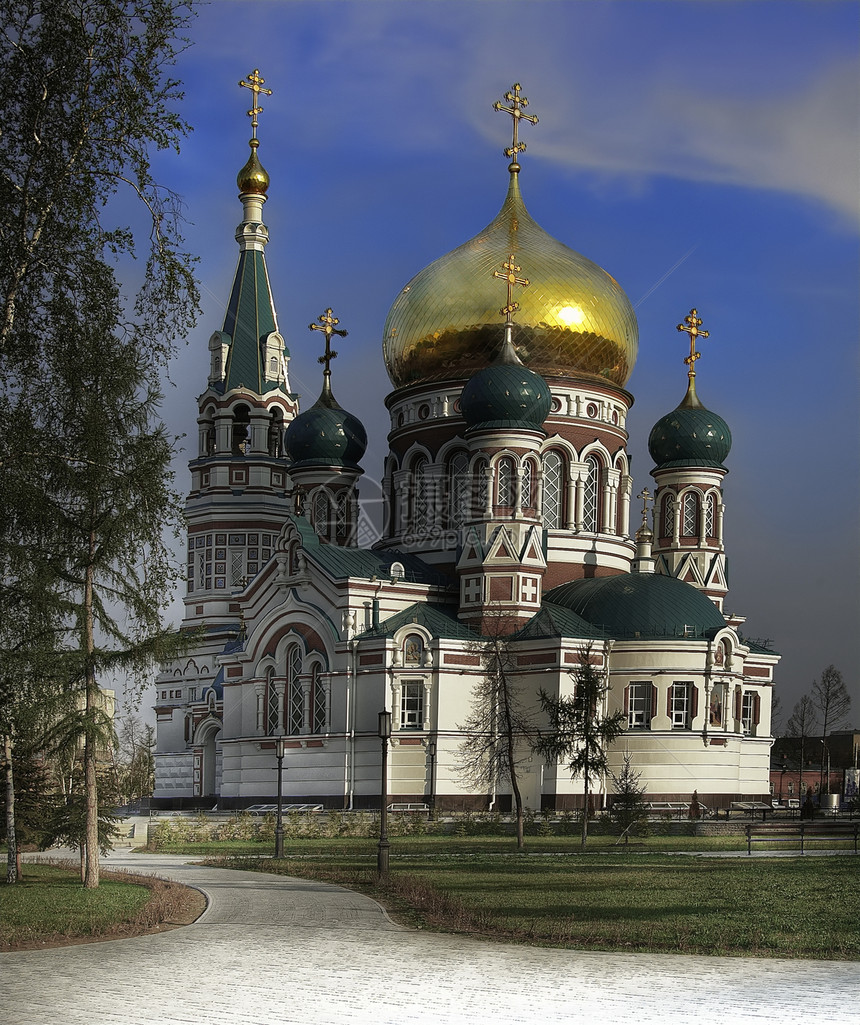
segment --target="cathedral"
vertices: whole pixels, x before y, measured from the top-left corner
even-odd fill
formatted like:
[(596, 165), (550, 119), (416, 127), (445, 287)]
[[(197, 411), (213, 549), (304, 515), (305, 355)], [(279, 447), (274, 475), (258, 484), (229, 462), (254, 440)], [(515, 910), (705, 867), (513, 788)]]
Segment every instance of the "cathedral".
[[(537, 695), (570, 696), (586, 657), (605, 685), (604, 713), (623, 713), (624, 732), (609, 748), (610, 771), (591, 789), (600, 807), (611, 803), (614, 781), (627, 757), (651, 802), (700, 800), (710, 810), (769, 797), (770, 714), (776, 653), (743, 637), (743, 618), (723, 612), (727, 588), (723, 486), (732, 439), (726, 421), (703, 405), (696, 393), (697, 340), (708, 335), (695, 308), (676, 326), (685, 336), (686, 388), (678, 359), (677, 406), (655, 423), (649, 438), (654, 490), (633, 491), (625, 421), (634, 397), (625, 389), (639, 349), (637, 321), (629, 299), (611, 275), (549, 234), (530, 217), (521, 190), (521, 125), (536, 123), (517, 84), (494, 107), (513, 121), (505, 194), (498, 215), (487, 227), (416, 274), (394, 298), (383, 329), (382, 355), (392, 388), (385, 401), (391, 424), (383, 475), (384, 517), (380, 533), (369, 537), (359, 495), (367, 432), (335, 396), (349, 404), (348, 385), (332, 372), (339, 318), (327, 308), (311, 326), (320, 345), (321, 385), (318, 401), (302, 411), (289, 383), (289, 352), (278, 326), (265, 256), (268, 233), (262, 217), (270, 183), (258, 155), (259, 73), (240, 84), (252, 90), (250, 156), (237, 178), (243, 218), (236, 232), (240, 255), (222, 329), (209, 339), (210, 371), (198, 404), (198, 443), (187, 501), (187, 575), (183, 631), (194, 631), (190, 649), (157, 677), (156, 807), (241, 808), (274, 800), (281, 751), (284, 802), (347, 809), (379, 807), (383, 758), (378, 713), (390, 713), (386, 791), (392, 802), (445, 810), (511, 808), (511, 782), (501, 776), (477, 790), (462, 775), (466, 727), (483, 677), (487, 638), (502, 638), (522, 702), (537, 713)], [(524, 748), (517, 773), (525, 804), (534, 811), (563, 811), (583, 806), (583, 780)]]

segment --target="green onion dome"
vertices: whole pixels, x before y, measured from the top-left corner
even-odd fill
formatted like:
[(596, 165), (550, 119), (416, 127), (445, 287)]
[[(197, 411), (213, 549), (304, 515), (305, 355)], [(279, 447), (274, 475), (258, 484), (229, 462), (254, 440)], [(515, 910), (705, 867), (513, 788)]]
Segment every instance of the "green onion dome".
[(724, 468), (723, 464), (730, 450), (732, 441), (729, 427), (721, 417), (705, 408), (696, 395), (692, 376), (687, 393), (681, 404), (673, 411), (660, 419), (651, 430), (648, 443), (649, 452), (658, 469), (697, 466)]
[(359, 462), (367, 448), (367, 436), (364, 426), (357, 418), (340, 407), (333, 396), (326, 375), (323, 391), (315, 405), (295, 418), (289, 425), (285, 434), (285, 446), (291, 461), (290, 470), (311, 467), (343, 467), (360, 471)]
[(617, 639), (654, 639), (669, 638), (694, 640), (712, 636), (726, 625), (725, 619), (716, 606), (704, 593), (692, 585), (673, 577), (650, 573), (644, 574), (628, 573), (612, 576), (575, 580), (552, 589), (545, 594), (545, 600), (569, 609), (594, 626), (602, 629)]
[(549, 386), (540, 374), (518, 363), (496, 363), (475, 373), (463, 388), (460, 399), (460, 410), (470, 429), (505, 428), (540, 430), (550, 411), (551, 397)]

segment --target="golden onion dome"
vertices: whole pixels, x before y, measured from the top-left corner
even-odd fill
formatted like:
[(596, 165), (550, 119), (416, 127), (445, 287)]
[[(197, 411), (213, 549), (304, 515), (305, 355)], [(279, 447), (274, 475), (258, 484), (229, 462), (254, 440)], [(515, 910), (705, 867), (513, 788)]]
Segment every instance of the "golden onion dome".
[(257, 149), (259, 142), (255, 137), (248, 142), (251, 147), (251, 154), (248, 160), (237, 176), (237, 184), (241, 193), (252, 193), (266, 195), (270, 182), (270, 178), (257, 157)]
[(499, 310), (505, 297), (493, 275), (512, 254), (530, 284), (516, 293), (519, 305), (512, 339), (523, 364), (545, 377), (581, 377), (606, 380), (623, 387), (632, 372), (638, 350), (638, 329), (634, 310), (620, 285), (603, 269), (547, 234), (530, 216), (523, 202), (518, 183), (518, 165), (512, 164), (509, 190), (499, 214), (481, 233), (420, 271), (403, 289), (389, 311), (384, 330), (383, 353), (388, 373), (395, 388), (431, 381), (466, 379), (493, 360), (500, 348), (503, 329)]

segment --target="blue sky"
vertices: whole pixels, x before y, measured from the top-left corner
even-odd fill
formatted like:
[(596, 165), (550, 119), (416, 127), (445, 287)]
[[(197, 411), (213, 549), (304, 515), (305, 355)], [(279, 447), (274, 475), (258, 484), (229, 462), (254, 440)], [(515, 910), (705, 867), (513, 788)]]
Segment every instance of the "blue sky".
[[(306, 326), (330, 305), (349, 331), (332, 372), (336, 397), (369, 429), (366, 478), (379, 479), (388, 425), (382, 401), (389, 388), (380, 354), (384, 317), (402, 285), (426, 264), (478, 232), (492, 219), (505, 197), (510, 120), (491, 107), (518, 80), (540, 124), (523, 128), (522, 191), (531, 214), (549, 233), (610, 271), (635, 304), (640, 330), (639, 358), (628, 385), (636, 400), (628, 423), (636, 492), (652, 483), (646, 440), (652, 424), (681, 400), (686, 386), (685, 339), (674, 326), (696, 305), (711, 336), (701, 344), (696, 387), (703, 402), (729, 422), (734, 438), (725, 487), (730, 586), (726, 609), (747, 616), (746, 634), (769, 639), (784, 656), (777, 680), (787, 711), (828, 663), (840, 667), (853, 691), (859, 724), (860, 600), (858, 413), (858, 272), (860, 268), (860, 4), (851, 0), (662, 0), (480, 0), (355, 0), (351, 2), (218, 0), (200, 12), (177, 70), (187, 90), (182, 112), (195, 128), (178, 157), (164, 153), (155, 161), (158, 177), (185, 198), (188, 244), (200, 255), (205, 315), (174, 365), (163, 412), (171, 427), (194, 442), (197, 395), (206, 387), (208, 334), (220, 327), (238, 252), (232, 235), (241, 215), (234, 179), (248, 154), (250, 93), (237, 82), (258, 67), (274, 95), (263, 100), (259, 155), (272, 180), (264, 215), (271, 236), (267, 257), (281, 327), (292, 353), (291, 384), (309, 405), (319, 392), (318, 339)], [(177, 482), (189, 484), (183, 460)]]

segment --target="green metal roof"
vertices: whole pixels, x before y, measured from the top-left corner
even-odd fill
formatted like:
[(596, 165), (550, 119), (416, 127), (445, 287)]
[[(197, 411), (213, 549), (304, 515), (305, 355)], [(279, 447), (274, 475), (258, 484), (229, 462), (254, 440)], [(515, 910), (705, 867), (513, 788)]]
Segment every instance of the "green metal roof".
[(609, 636), (602, 630), (597, 628), (572, 611), (560, 605), (544, 602), (540, 610), (527, 624), (514, 634), (512, 639), (521, 640), (568, 637), (590, 639), (604, 639)]
[(452, 580), (412, 554), (395, 551), (378, 551), (367, 549), (340, 546), (323, 543), (304, 517), (290, 515), (302, 538), (302, 547), (308, 556), (335, 579), (344, 579), (352, 577), (370, 579), (374, 577), (381, 580), (392, 577), (391, 569), (392, 563), (400, 563), (405, 570), (401, 578), (407, 582), (446, 587), (452, 586)]
[(277, 387), (277, 383), (266, 381), (260, 342), (268, 335), (278, 330), (265, 259), (263, 251), (241, 250), (223, 326), (223, 333), (231, 337), (223, 386), (225, 392), (240, 387), (262, 394)]
[(418, 602), (383, 621), (378, 628), (365, 631), (359, 636), (363, 637), (382, 636), (389, 637), (402, 627), (415, 623), (427, 629), (432, 636), (470, 641), (480, 641), (481, 637), (457, 619), (457, 605), (435, 605), (422, 602)]
[(616, 639), (657, 639), (669, 637), (679, 639), (695, 640), (713, 636), (716, 631), (725, 627), (726, 621), (712, 601), (701, 591), (689, 584), (673, 577), (659, 574), (642, 574), (628, 573), (614, 576), (577, 580), (552, 588), (545, 597), (551, 603), (563, 606)]

